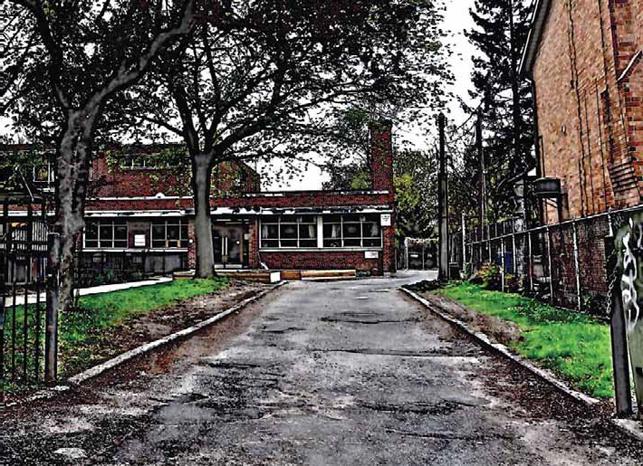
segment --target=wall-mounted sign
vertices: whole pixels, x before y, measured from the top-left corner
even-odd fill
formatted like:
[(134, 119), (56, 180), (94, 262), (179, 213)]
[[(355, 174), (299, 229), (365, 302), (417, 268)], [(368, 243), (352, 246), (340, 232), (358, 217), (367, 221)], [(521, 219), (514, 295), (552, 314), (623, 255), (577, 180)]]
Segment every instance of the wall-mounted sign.
[(146, 235), (144, 234), (135, 234), (134, 237), (134, 246), (137, 247), (145, 247), (146, 245)]
[(377, 251), (365, 251), (365, 259), (378, 259), (379, 257), (379, 252)]
[(388, 227), (392, 226), (392, 215), (390, 214), (381, 214), (381, 226), (384, 227)]

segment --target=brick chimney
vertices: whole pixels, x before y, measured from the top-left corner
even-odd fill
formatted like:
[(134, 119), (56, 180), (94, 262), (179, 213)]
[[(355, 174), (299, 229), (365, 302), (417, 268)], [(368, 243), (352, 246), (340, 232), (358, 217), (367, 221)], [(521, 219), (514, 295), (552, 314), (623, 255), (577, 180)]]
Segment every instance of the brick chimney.
[(392, 136), (392, 122), (388, 120), (373, 121), (370, 125), (370, 163), (372, 174), (372, 189), (376, 191), (388, 191), (392, 194), (394, 190), (393, 179), (393, 159)]

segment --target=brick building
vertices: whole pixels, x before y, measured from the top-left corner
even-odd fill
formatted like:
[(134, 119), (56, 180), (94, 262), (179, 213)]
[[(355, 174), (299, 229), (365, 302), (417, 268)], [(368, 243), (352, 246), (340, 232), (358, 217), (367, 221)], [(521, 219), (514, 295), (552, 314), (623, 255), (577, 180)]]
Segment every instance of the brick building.
[[(305, 191), (261, 192), (259, 175), (245, 164), (226, 163), (215, 168), (212, 190), (212, 213), (215, 259), (218, 268), (268, 268), (278, 270), (355, 270), (364, 274), (381, 275), (395, 270), (395, 231), (392, 136), (390, 123), (374, 125), (371, 129), (371, 160), (373, 176), (372, 189), (367, 191)], [(85, 214), (86, 226), (83, 237), (83, 261), (95, 270), (109, 270), (129, 268), (151, 272), (167, 272), (192, 268), (195, 263), (194, 210), (189, 188), (189, 177), (180, 177), (164, 158), (158, 157), (161, 147), (122, 148), (116, 164), (103, 151), (93, 163), (90, 177), (92, 184)], [(51, 171), (44, 167), (34, 169), (34, 181), (46, 184), (51, 181)]]
[(560, 215), (550, 200), (544, 210), (547, 223), (599, 213), (640, 204), (643, 188), (643, 0), (538, 0), (535, 6), (533, 24), (522, 65), (522, 72), (533, 80), (536, 102), (540, 175), (561, 184)]

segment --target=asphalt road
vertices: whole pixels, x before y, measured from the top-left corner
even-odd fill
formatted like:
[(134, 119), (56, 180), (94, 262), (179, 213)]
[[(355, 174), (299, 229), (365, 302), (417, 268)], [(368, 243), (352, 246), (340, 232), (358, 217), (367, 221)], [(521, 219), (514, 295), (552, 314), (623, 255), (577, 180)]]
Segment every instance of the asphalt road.
[(219, 327), (172, 349), (59, 399), (4, 416), (0, 426), (0, 463), (139, 464), (310, 464), (314, 465), (393, 464), (497, 465), (502, 464), (642, 464), (641, 446), (609, 428), (606, 422), (500, 358), (494, 357), (402, 295), (396, 288), (419, 277), (404, 275), (400, 278), (323, 283), (292, 283)]

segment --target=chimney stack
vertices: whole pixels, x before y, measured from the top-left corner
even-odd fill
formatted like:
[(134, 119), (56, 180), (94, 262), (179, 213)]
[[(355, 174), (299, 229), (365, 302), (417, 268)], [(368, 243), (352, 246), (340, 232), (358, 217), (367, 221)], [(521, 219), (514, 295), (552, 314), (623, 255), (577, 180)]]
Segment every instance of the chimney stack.
[(394, 192), (393, 175), (393, 158), (392, 135), (392, 122), (388, 120), (378, 120), (370, 123), (369, 127), (370, 131), (370, 162), (372, 174), (372, 189), (375, 191), (383, 191)]

